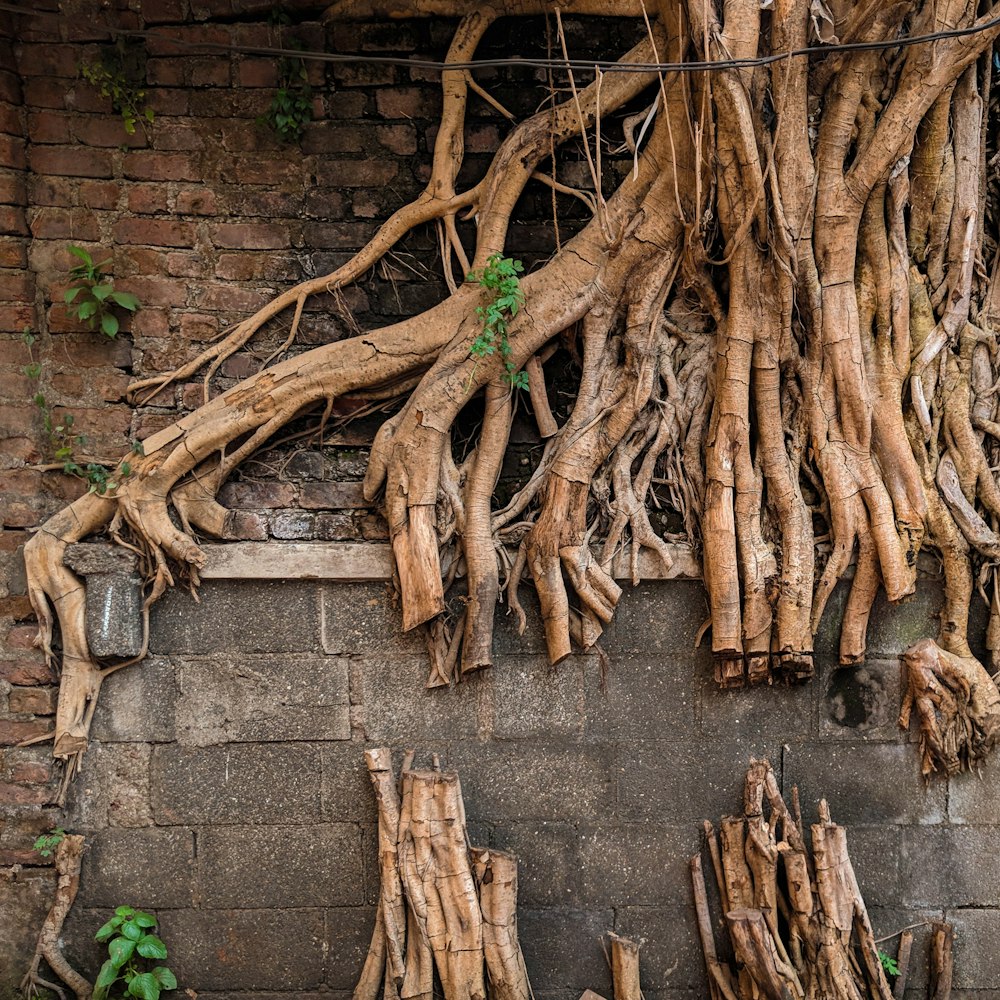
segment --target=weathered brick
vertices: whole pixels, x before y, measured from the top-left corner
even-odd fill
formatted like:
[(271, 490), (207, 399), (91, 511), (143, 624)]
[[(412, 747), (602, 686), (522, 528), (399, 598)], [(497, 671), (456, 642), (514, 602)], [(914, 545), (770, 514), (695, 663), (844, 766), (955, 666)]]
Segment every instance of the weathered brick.
[(37, 239), (68, 239), (83, 242), (91, 242), (99, 239), (100, 233), (98, 222), (91, 212), (84, 209), (69, 209), (44, 207), (33, 211), (31, 215), (31, 233)]
[(231, 249), (235, 248), (256, 249), (283, 248), (289, 246), (288, 230), (284, 226), (273, 224), (222, 224), (214, 228), (212, 238), (216, 246)]
[(299, 490), (298, 502), (301, 507), (308, 509), (350, 509), (370, 506), (363, 496), (362, 482), (311, 482), (302, 484)]
[(128, 154), (125, 159), (123, 170), (126, 177), (133, 180), (170, 181), (197, 181), (203, 179), (197, 156), (181, 152), (137, 151)]
[[(1000, 861), (992, 847), (1000, 830), (997, 826), (981, 827), (920, 827), (904, 829), (902, 833), (903, 851), (901, 901), (908, 906), (959, 907), (1000, 906)], [(853, 839), (853, 830), (848, 830), (848, 843)]]
[(314, 748), (301, 745), (239, 745), (191, 748), (169, 744), (153, 749), (150, 795), (154, 814), (159, 825), (211, 823), (217, 825), (302, 824), (318, 821), (321, 811), (321, 778), (319, 754)]
[(126, 131), (120, 117), (107, 117), (73, 116), (72, 126), (75, 137), (81, 142), (89, 146), (118, 148), (123, 147), (140, 147), (147, 145), (145, 135), (141, 127), (130, 134)]
[(976, 909), (970, 908), (948, 912), (947, 919), (955, 926), (954, 985), (960, 989), (977, 990), (1000, 990), (1000, 968), (992, 961), (984, 961), (982, 957), (995, 955), (1000, 947), (1000, 922), (996, 909)]
[(350, 738), (347, 661), (336, 657), (284, 655), (280, 656), (241, 655), (236, 661), (223, 657), (179, 659), (178, 681), (181, 694), (177, 704), (178, 741), (192, 745), (313, 740), (345, 740)]
[(87, 752), (87, 766), (80, 780), (70, 786), (64, 824), (66, 828), (84, 832), (112, 827), (137, 828), (152, 826), (153, 821), (150, 794), (150, 747), (142, 743), (103, 744), (96, 740), (91, 742)]
[[(51, 799), (51, 794), (48, 788), (0, 782), (0, 806), (38, 806), (46, 804)], [(0, 743), (4, 742), (0, 736)], [(0, 726), (4, 725), (0, 721)]]
[(315, 530), (313, 515), (302, 511), (286, 511), (272, 517), (270, 523), (270, 531), (273, 537), (286, 540), (308, 540), (314, 538)]
[(138, 664), (117, 672), (103, 688), (95, 711), (92, 729), (94, 738), (106, 743), (139, 741), (153, 743), (171, 741), (175, 734), (175, 704), (177, 693), (174, 667), (167, 659), (148, 657)]
[(175, 247), (190, 247), (194, 245), (195, 237), (195, 228), (193, 224), (168, 220), (135, 219), (125, 218), (118, 221), (113, 228), (115, 240), (120, 243)]
[(178, 191), (175, 200), (175, 211), (180, 214), (188, 214), (210, 216), (219, 211), (219, 207), (217, 193), (207, 187), (188, 188)]
[(167, 211), (167, 193), (163, 185), (149, 184), (134, 184), (128, 190), (127, 203), (129, 212), (141, 214), (155, 214)]
[(0, 661), (0, 679), (4, 680), (13, 685), (21, 685), (28, 686), (54, 683), (57, 679), (54, 669), (48, 665), (40, 653), (37, 659), (21, 659)]
[(225, 651), (270, 652), (314, 651), (319, 643), (318, 587), (308, 582), (275, 583), (256, 581), (208, 581), (201, 587), (199, 603), (177, 589), (170, 591), (154, 605), (151, 612), (150, 641), (151, 652), (205, 654)]
[(875, 744), (863, 745), (840, 743), (834, 745), (811, 743), (792, 748), (784, 756), (784, 786), (790, 788), (794, 783), (799, 786), (805, 815), (815, 816), (815, 803), (822, 797), (828, 800), (834, 821), (850, 826), (856, 823), (890, 823), (913, 824), (938, 823), (943, 819), (945, 800), (945, 782), (924, 783), (914, 763), (914, 748), (906, 744), (897, 745)]
[(30, 153), (30, 162), (32, 171), (38, 174), (51, 174), (74, 177), (109, 178), (113, 175), (112, 154), (108, 151), (84, 148), (77, 146), (34, 146)]
[(900, 697), (900, 665), (898, 660), (879, 660), (869, 658), (866, 663), (849, 667), (837, 667), (834, 656), (816, 656), (817, 676), (814, 684), (818, 690), (820, 732), (824, 738), (895, 742), (901, 738), (898, 720)]
[(567, 907), (538, 909), (518, 908), (518, 929), (526, 964), (531, 971), (531, 983), (535, 990), (568, 990), (577, 996), (584, 990), (590, 989), (602, 996), (612, 995), (609, 968), (602, 945), (609, 930), (614, 927), (614, 910), (605, 903), (601, 908), (587, 911)]
[(228, 508), (260, 509), (289, 507), (295, 502), (295, 488), (290, 484), (271, 481), (233, 481), (224, 485), (219, 495), (220, 502)]
[(19, 713), (45, 716), (54, 714), (57, 700), (57, 689), (51, 688), (17, 687), (10, 692), (8, 707), (12, 713)]
[(120, 191), (120, 187), (117, 181), (91, 181), (80, 181), (77, 187), (80, 204), (84, 207), (92, 209), (111, 209), (117, 207)]
[(414, 632), (401, 633), (401, 613), (390, 595), (389, 589), (383, 584), (328, 584), (323, 589), (323, 648), (327, 653), (342, 654), (356, 653), (381, 655), (395, 652), (411, 654), (418, 654), (424, 650), (424, 644)]
[[(274, 909), (315, 906), (320, 901), (333, 906), (356, 906), (362, 903), (363, 870), (360, 829), (355, 824), (317, 824), (308, 827), (278, 826), (236, 828), (210, 827), (199, 837), (199, 857), (201, 864), (199, 895), (201, 906), (209, 908), (243, 908), (266, 907)], [(247, 875), (251, 870), (254, 878), (248, 880)]]
[(108, 829), (98, 831), (88, 837), (88, 848), (84, 855), (82, 880), (86, 880), (86, 905), (113, 908), (126, 900), (141, 901), (143, 908), (181, 907), (191, 906), (194, 900), (195, 862), (192, 832), (184, 829), (149, 829), (134, 830)]
[(324, 160), (317, 164), (316, 180), (319, 185), (340, 188), (363, 187), (378, 187), (386, 184), (394, 178), (398, 171), (398, 165), (390, 160), (381, 159), (340, 160)]

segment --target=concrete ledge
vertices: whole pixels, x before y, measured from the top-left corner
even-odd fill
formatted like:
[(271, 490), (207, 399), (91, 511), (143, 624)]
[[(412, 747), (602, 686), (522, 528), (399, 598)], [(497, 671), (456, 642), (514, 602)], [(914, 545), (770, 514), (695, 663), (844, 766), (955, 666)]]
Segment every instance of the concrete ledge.
[[(281, 542), (267, 541), (204, 545), (207, 562), (200, 575), (206, 579), (314, 579), (340, 581), (387, 580), (392, 576), (391, 547), (387, 544), (374, 544), (339, 542)], [(674, 562), (669, 571), (665, 570), (660, 560), (646, 549), (639, 554), (640, 579), (700, 578), (700, 568), (689, 545), (674, 544), (670, 546)], [(615, 579), (629, 579), (631, 574), (629, 554), (627, 548), (614, 557), (612, 568)]]

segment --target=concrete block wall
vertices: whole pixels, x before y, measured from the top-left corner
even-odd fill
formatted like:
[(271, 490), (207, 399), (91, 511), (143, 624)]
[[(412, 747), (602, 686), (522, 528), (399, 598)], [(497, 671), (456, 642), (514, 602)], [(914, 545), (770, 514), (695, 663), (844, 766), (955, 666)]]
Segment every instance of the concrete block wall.
[[(427, 692), (421, 643), (401, 635), (398, 611), (384, 585), (208, 581), (197, 605), (181, 592), (170, 593), (153, 612), (151, 658), (109, 680), (94, 725), (94, 742), (63, 817), (67, 827), (89, 835), (82, 889), (66, 933), (66, 952), (82, 969), (97, 970), (100, 949), (89, 940), (109, 909), (125, 901), (156, 910), (181, 984), (211, 998), (346, 993), (355, 984), (371, 929), (376, 898), (375, 809), (361, 753), (375, 744), (438, 754), (461, 774), (472, 835), (477, 842), (514, 851), (520, 859), (520, 930), (537, 996), (569, 1000), (586, 988), (610, 990), (600, 937), (612, 930), (644, 938), (643, 985), (651, 998), (684, 998), (707, 995), (690, 900), (687, 860), (700, 846), (700, 823), (739, 810), (744, 769), (751, 755), (770, 758), (786, 793), (797, 783), (809, 818), (825, 796), (836, 819), (848, 825), (850, 850), (879, 936), (942, 915), (957, 924), (957, 982), (962, 995), (997, 989), (993, 947), (1000, 932), (1000, 862), (993, 847), (1000, 828), (1000, 761), (976, 775), (922, 782), (916, 743), (896, 726), (899, 698), (897, 650), (906, 635), (931, 628), (940, 592), (929, 583), (904, 607), (880, 610), (869, 663), (838, 671), (827, 646), (811, 685), (721, 693), (712, 683), (710, 656), (691, 641), (706, 612), (701, 584), (676, 580), (628, 588), (607, 639), (610, 667), (587, 655), (550, 669), (539, 646), (540, 623), (533, 618), (523, 639), (501, 618), (498, 665), (449, 691)], [(924, 928), (918, 928), (912, 995), (924, 988)], [(831, 634), (844, 594), (836, 595)]]

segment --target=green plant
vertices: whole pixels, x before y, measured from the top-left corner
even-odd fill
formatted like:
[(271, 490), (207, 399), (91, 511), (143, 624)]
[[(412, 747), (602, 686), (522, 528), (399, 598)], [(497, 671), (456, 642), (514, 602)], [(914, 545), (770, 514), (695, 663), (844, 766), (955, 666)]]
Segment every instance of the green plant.
[[(43, 426), (48, 439), (48, 449), (54, 459), (62, 464), (62, 471), (88, 482), (88, 491), (103, 495), (117, 488), (118, 482), (112, 478), (113, 472), (105, 465), (91, 461), (81, 466), (76, 460), (76, 449), (85, 447), (86, 438), (74, 430), (75, 419), (72, 413), (64, 412), (59, 423), (44, 393), (39, 390), (32, 394), (32, 401), (41, 414)], [(30, 328), (25, 327), (22, 333), (22, 339), (28, 349), (29, 363), (21, 368), (24, 375), (36, 383), (40, 380), (43, 369), (41, 363), (34, 360), (33, 349), (36, 339)], [(129, 461), (123, 461), (117, 466), (118, 479), (126, 479), (132, 471)], [(132, 441), (132, 453), (140, 455), (144, 454), (142, 442)]]
[(35, 841), (32, 848), (43, 858), (47, 858), (51, 856), (60, 842), (62, 841), (66, 834), (65, 830), (61, 828), (56, 828), (48, 833), (40, 835)]
[(70, 269), (71, 285), (64, 295), (64, 300), (71, 314), (88, 325), (92, 331), (99, 325), (102, 332), (111, 339), (119, 332), (119, 320), (112, 310), (116, 306), (133, 313), (140, 307), (140, 301), (131, 293), (115, 291), (113, 280), (104, 269), (109, 259), (96, 264), (88, 252), (81, 247), (70, 245), (67, 250), (81, 261)]
[[(301, 139), (306, 125), (312, 120), (312, 90), (308, 80), (308, 74), (304, 60), (295, 56), (283, 56), (278, 63), (278, 88), (267, 111), (257, 120), (273, 129), (286, 142), (296, 142)], [(278, 27), (279, 47), (301, 48), (301, 43), (293, 39), (283, 43), (281, 37), (281, 27), (290, 23), (289, 15), (280, 8), (275, 8), (270, 15), (270, 22)]]
[(884, 951), (880, 949), (878, 952), (878, 956), (884, 971), (888, 976), (898, 977), (900, 973), (897, 961), (890, 956)]
[(516, 316), (524, 301), (524, 295), (517, 275), (524, 272), (522, 262), (494, 254), (488, 260), (481, 272), (469, 272), (467, 280), (477, 283), (487, 294), (487, 301), (476, 309), (476, 314), (483, 322), (483, 329), (470, 346), (470, 355), (478, 359), (491, 356), (499, 349), (505, 368), (504, 380), (514, 388), (527, 388), (527, 372), (517, 370), (511, 358), (513, 353), (507, 334), (509, 320)]
[(154, 112), (145, 102), (145, 51), (141, 46), (120, 36), (114, 44), (102, 47), (96, 60), (81, 66), (82, 76), (104, 96), (111, 99), (113, 109), (121, 115), (126, 133), (134, 135), (137, 123), (144, 129), (154, 121)]
[(102, 966), (94, 986), (93, 1000), (106, 1000), (112, 987), (121, 980), (125, 987), (123, 995), (148, 1000), (157, 1000), (162, 990), (176, 989), (177, 983), (173, 972), (165, 966), (146, 967), (153, 961), (167, 959), (167, 949), (163, 942), (154, 932), (157, 927), (156, 917), (128, 906), (118, 906), (114, 912), (114, 916), (97, 931), (95, 938), (98, 942), (107, 944), (109, 956)]

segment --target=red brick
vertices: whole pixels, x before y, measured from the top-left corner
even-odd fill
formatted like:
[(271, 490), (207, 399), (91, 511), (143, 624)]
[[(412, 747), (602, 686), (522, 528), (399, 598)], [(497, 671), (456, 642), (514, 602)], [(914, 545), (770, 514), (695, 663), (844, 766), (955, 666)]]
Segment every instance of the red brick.
[(29, 273), (19, 273), (11, 271), (0, 273), (0, 301), (32, 301), (34, 297), (34, 276)]
[(248, 509), (274, 509), (291, 507), (295, 499), (295, 489), (289, 484), (268, 481), (264, 482), (232, 482), (225, 484), (220, 492), (220, 501), (225, 507)]
[(232, 172), (232, 177), (241, 184), (250, 184), (275, 185), (301, 182), (302, 167), (299, 161), (292, 162), (286, 159), (257, 157), (239, 159), (234, 164), (226, 164), (226, 173)]
[(255, 311), (267, 303), (271, 299), (271, 294), (223, 285), (212, 284), (198, 289), (194, 304), (203, 309), (242, 313), (244, 314)]
[(30, 107), (39, 107), (61, 109), (66, 108), (66, 99), (67, 89), (65, 81), (52, 80), (44, 78), (35, 77), (24, 80), (24, 104)]
[(113, 230), (115, 242), (128, 244), (179, 247), (193, 247), (195, 240), (195, 229), (192, 224), (167, 220), (130, 219), (125, 218), (115, 224)]
[(28, 229), (23, 208), (11, 206), (0, 206), (0, 235), (28, 235)]
[(165, 266), (165, 251), (136, 247), (129, 255), (126, 261), (122, 262), (120, 273), (122, 277), (138, 275), (152, 276), (162, 276)]
[(21, 687), (11, 690), (8, 703), (10, 712), (22, 714), (43, 715), (51, 715), (55, 713), (58, 692), (58, 688), (28, 687)]
[(416, 128), (411, 125), (392, 125), (376, 127), (376, 135), (380, 144), (390, 151), (398, 155), (410, 155), (417, 152), (417, 139)]
[(378, 91), (376, 95), (376, 105), (380, 114), (386, 118), (433, 119), (439, 117), (441, 105), (441, 89), (406, 87), (396, 87)]
[(0, 167), (6, 167), (18, 170), (26, 169), (27, 162), (25, 156), (25, 144), (23, 139), (10, 135), (0, 134)]
[(7, 644), (11, 649), (32, 650), (35, 648), (35, 640), (38, 634), (38, 627), (35, 625), (15, 625), (8, 630), (6, 637)]
[(192, 123), (184, 122), (176, 122), (172, 123), (168, 120), (156, 122), (155, 131), (155, 144), (157, 149), (171, 151), (192, 151), (204, 149), (207, 143), (210, 147), (216, 146), (218, 141), (213, 129), (208, 128), (207, 121), (204, 126), (199, 121), (197, 129)]
[(319, 186), (340, 187), (380, 187), (393, 179), (398, 172), (398, 163), (382, 160), (327, 160), (317, 165), (316, 177)]
[[(36, 720), (20, 722), (0, 719), (0, 746), (12, 746), (31, 738), (45, 734), (50, 730), (51, 724), (44, 720)], [(0, 789), (8, 786), (0, 785)], [(0, 801), (3, 801), (1, 792)]]
[(70, 125), (70, 116), (50, 111), (43, 111), (28, 115), (28, 135), (32, 143), (46, 144), (57, 143), (66, 143), (71, 140)]
[(129, 211), (139, 214), (152, 214), (163, 213), (167, 211), (167, 192), (164, 186), (160, 184), (135, 184), (129, 188), (127, 201)]
[(183, 313), (179, 319), (179, 328), (181, 335), (190, 340), (201, 341), (214, 339), (219, 331), (219, 321), (217, 317), (196, 313)]
[(300, 484), (298, 504), (305, 509), (326, 509), (331, 510), (364, 508), (372, 506), (364, 499), (362, 482), (312, 482)]
[(112, 209), (117, 207), (121, 187), (117, 181), (98, 181), (88, 180), (79, 183), (79, 200), (81, 205), (93, 209)]
[(262, 87), (269, 88), (276, 87), (278, 83), (277, 65), (275, 59), (244, 57), (238, 66), (238, 82), (240, 87)]
[(7, 240), (0, 243), (0, 268), (23, 268), (27, 266), (27, 251), (24, 241)]
[(27, 304), (19, 304), (17, 305), (6, 305), (0, 306), (0, 330), (22, 330), (26, 327), (37, 327), (37, 319), (34, 306)]
[(146, 24), (167, 23), (183, 23), (188, 15), (188, 7), (187, 0), (142, 0), (141, 8), (142, 18)]
[(11, 105), (4, 104), (0, 104), (0, 132), (23, 137), (23, 132), (20, 115), (17, 108)]
[(77, 139), (89, 146), (106, 147), (141, 147), (147, 144), (143, 130), (139, 127), (131, 135), (126, 131), (120, 116), (104, 117), (76, 116), (73, 121), (73, 130)]
[(5, 173), (0, 176), (0, 203), (12, 205), (23, 205), (27, 204), (26, 184), (23, 175), (16, 173)]
[(196, 157), (189, 154), (176, 152), (168, 153), (153, 151), (137, 151), (127, 154), (124, 164), (124, 173), (127, 178), (139, 180), (193, 181), (200, 180), (201, 172)]
[(192, 86), (199, 87), (209, 86), (228, 87), (230, 83), (230, 68), (228, 58), (189, 58), (185, 60), (190, 70), (190, 82)]
[(164, 337), (168, 335), (170, 327), (168, 313), (163, 310), (152, 309), (144, 307), (137, 312), (133, 321), (133, 334), (138, 337)]
[(151, 86), (160, 87), (182, 86), (184, 82), (184, 63), (183, 59), (157, 58), (148, 60), (146, 65), (147, 81)]
[(32, 148), (30, 155), (31, 168), (34, 173), (78, 177), (109, 178), (113, 175), (112, 154), (108, 151), (66, 146), (41, 146)]
[(0, 661), (0, 678), (11, 684), (54, 684), (56, 680), (56, 672), (45, 662), (45, 658), (39, 652), (37, 660), (12, 660)]
[(223, 224), (214, 227), (213, 240), (216, 246), (234, 249), (270, 249), (285, 248), (289, 246), (288, 231), (282, 226), (270, 224)]
[(196, 253), (168, 253), (167, 258), (167, 273), (174, 277), (207, 277), (209, 272), (210, 259)]
[(229, 525), (224, 537), (231, 540), (242, 540), (263, 541), (269, 538), (265, 519), (259, 514), (248, 511), (233, 511), (229, 519)]
[(189, 95), (186, 90), (178, 88), (165, 88), (161, 87), (151, 92), (148, 96), (148, 103), (157, 116), (166, 115), (176, 116), (187, 114), (189, 109)]
[(51, 239), (70, 240), (76, 242), (96, 242), (100, 237), (100, 229), (96, 217), (90, 212), (84, 209), (40, 208), (33, 213), (31, 220), (31, 233), (37, 239)]
[(215, 192), (207, 187), (203, 187), (182, 189), (177, 193), (175, 203), (175, 212), (179, 214), (214, 215), (218, 210), (217, 200)]
[[(20, 785), (7, 783), (0, 783), (0, 805), (45, 805), (50, 799), (50, 793), (46, 788)], [(48, 723), (40, 722), (23, 724), (42, 727), (29, 735), (43, 735), (50, 727)], [(11, 745), (29, 737), (23, 736), (16, 740), (12, 739), (5, 742), (3, 737), (4, 723), (0, 721), (0, 744)], [(6, 722), (7, 727), (19, 724)]]
[(28, 180), (28, 191), (31, 204), (38, 206), (48, 206), (67, 207), (75, 204), (77, 190), (80, 182), (73, 179), (30, 176)]
[(36, 761), (16, 761), (11, 769), (11, 775), (12, 782), (22, 784), (47, 784), (52, 774), (51, 765)]
[(61, 77), (65, 80), (76, 79), (79, 75), (79, 51), (76, 46), (53, 44), (31, 46), (30, 55), (19, 60), (19, 69), (23, 76), (30, 77), (35, 76), (45, 78)]
[(53, 337), (51, 355), (52, 363), (69, 367), (100, 367), (111, 366), (121, 368), (131, 366), (131, 345), (125, 340), (113, 340), (95, 337), (91, 334), (81, 334), (75, 331), (73, 335)]

